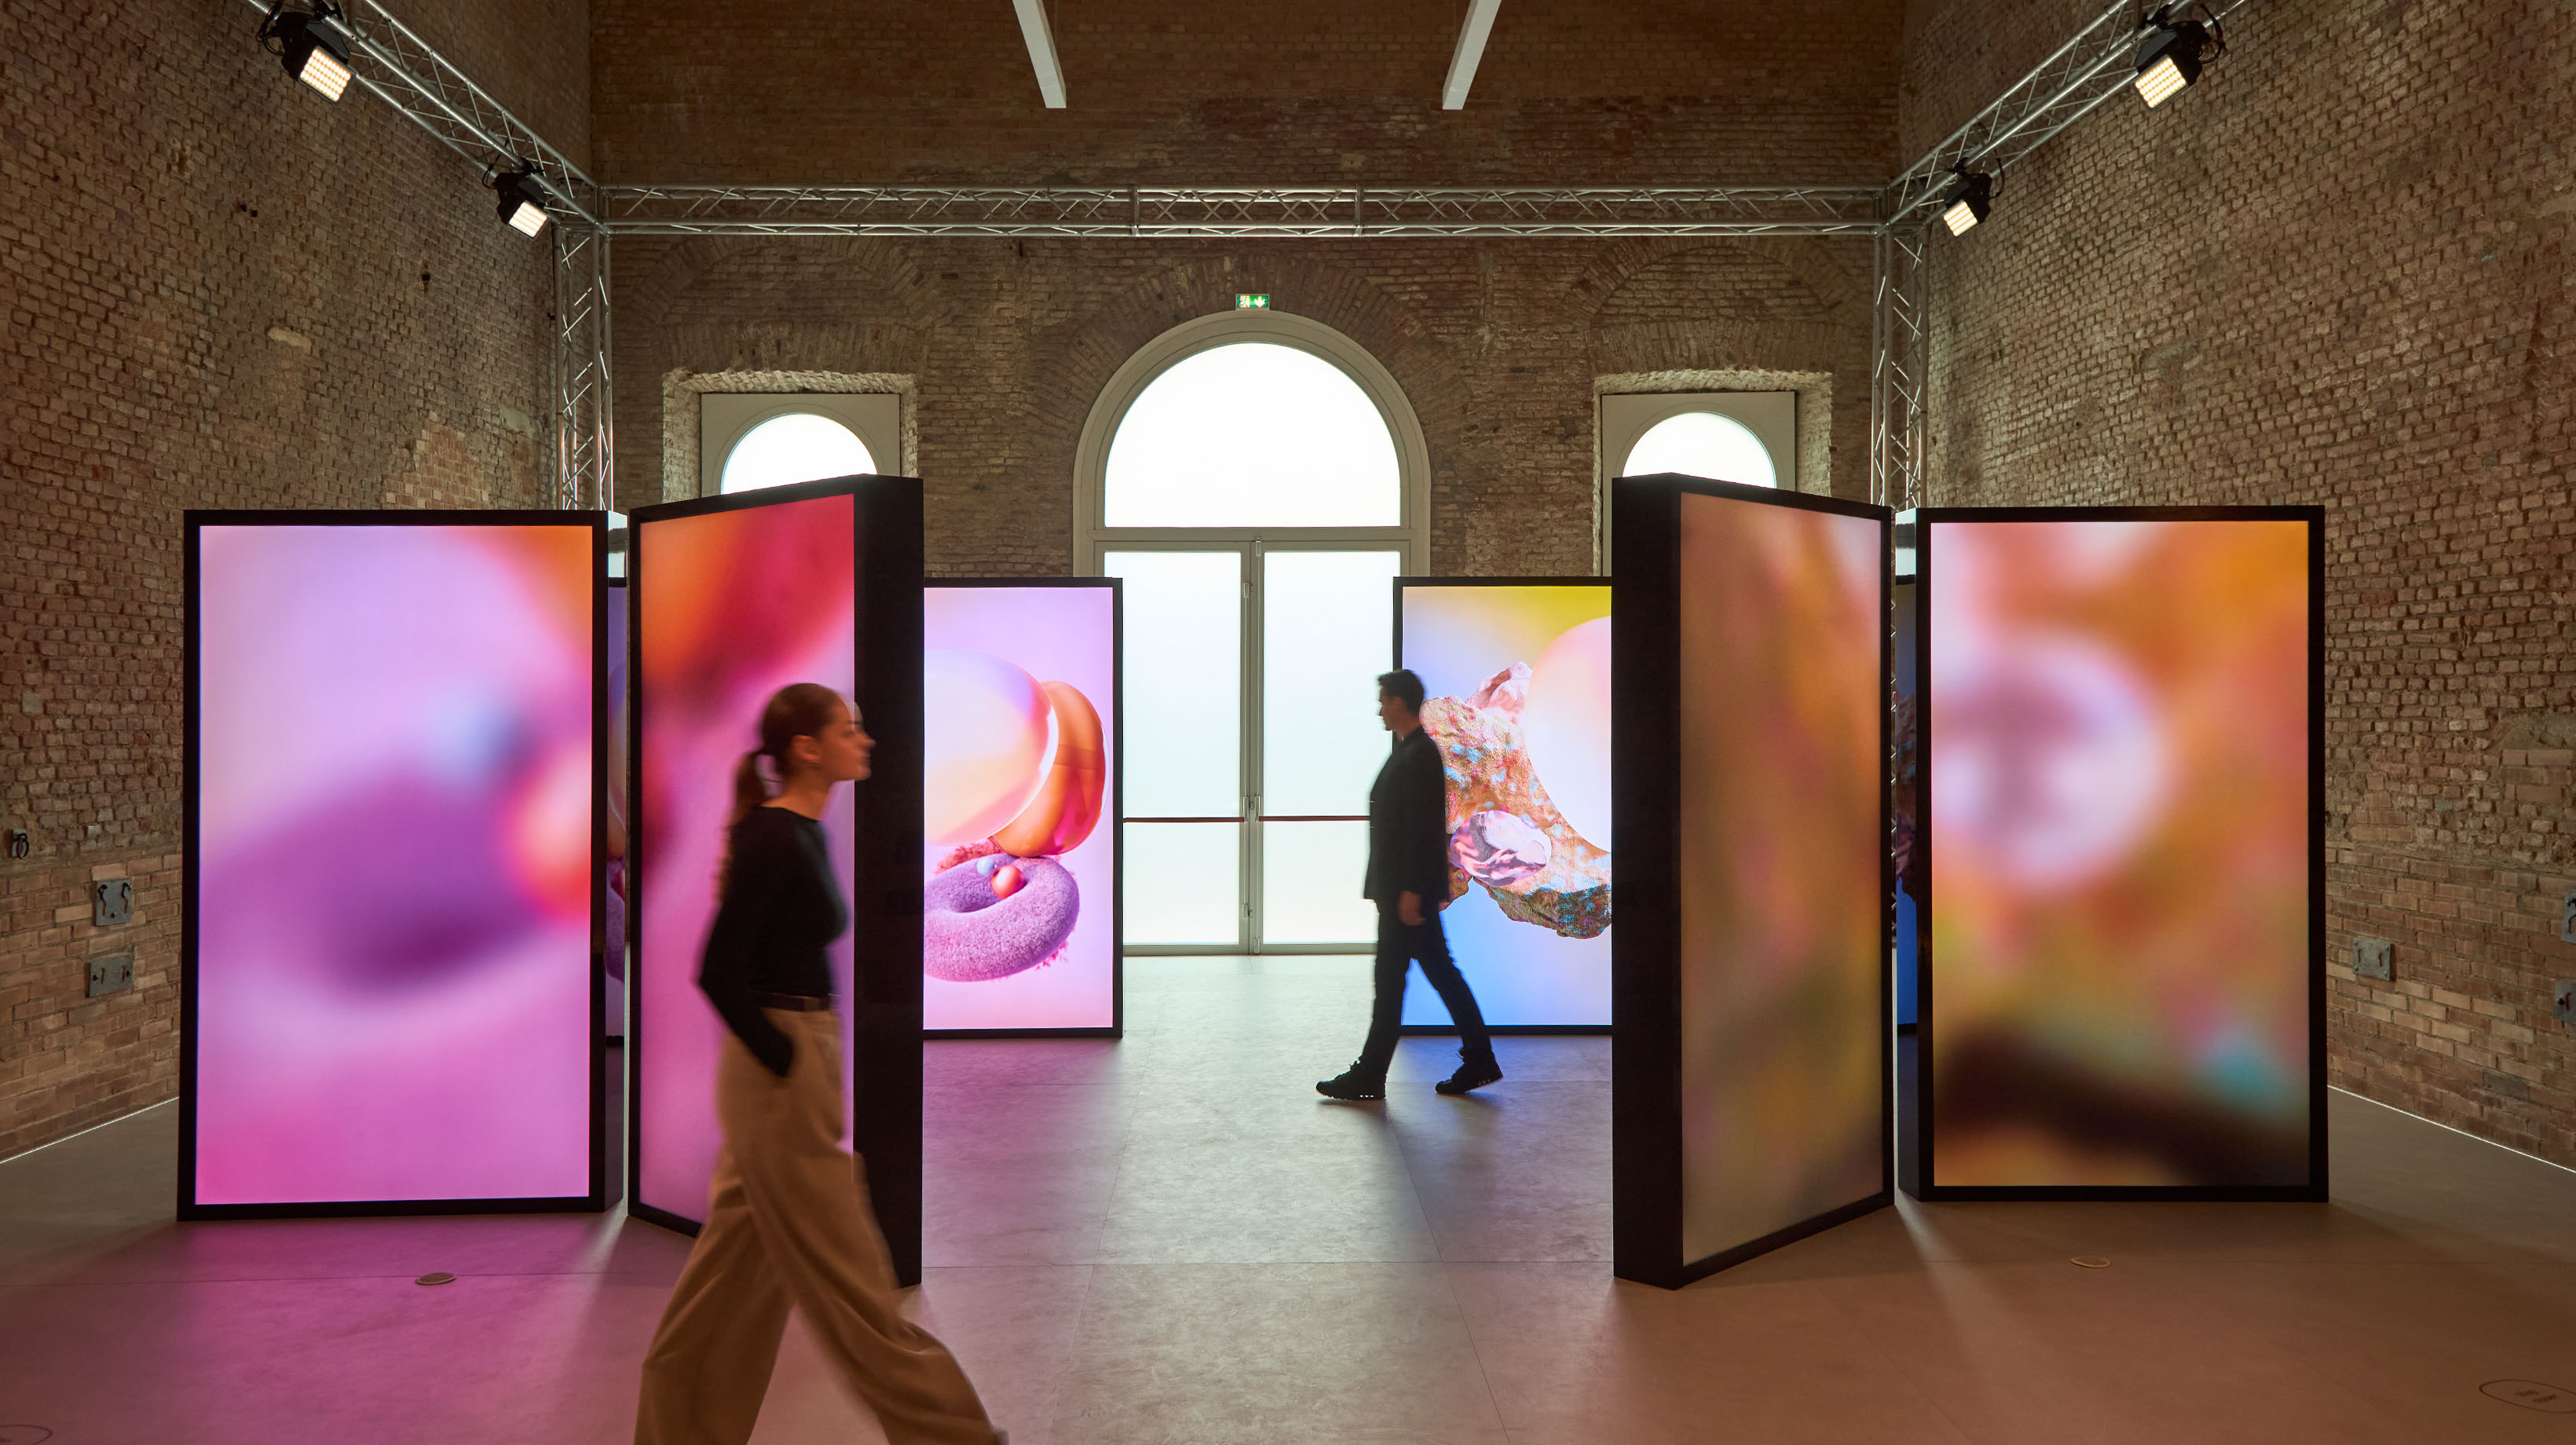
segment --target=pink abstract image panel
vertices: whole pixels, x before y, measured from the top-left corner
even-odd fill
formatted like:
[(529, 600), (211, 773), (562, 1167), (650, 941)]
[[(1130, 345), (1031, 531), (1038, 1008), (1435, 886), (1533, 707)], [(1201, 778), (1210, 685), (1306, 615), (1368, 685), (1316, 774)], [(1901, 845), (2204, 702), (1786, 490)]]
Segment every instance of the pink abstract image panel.
[(589, 1193), (592, 1041), (594, 533), (583, 526), (208, 526), (199, 531), (194, 1130), (194, 1202), (205, 1205), (555, 1198)]

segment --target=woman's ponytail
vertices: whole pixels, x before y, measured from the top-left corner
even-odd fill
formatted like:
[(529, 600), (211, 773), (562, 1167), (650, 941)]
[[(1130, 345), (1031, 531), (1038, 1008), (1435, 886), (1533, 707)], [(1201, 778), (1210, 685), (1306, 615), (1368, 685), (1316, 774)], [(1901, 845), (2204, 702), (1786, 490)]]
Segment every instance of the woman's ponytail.
[(729, 824), (738, 823), (750, 815), (751, 811), (770, 800), (772, 793), (758, 766), (762, 751), (755, 750), (742, 755), (733, 773), (733, 804), (728, 820)]

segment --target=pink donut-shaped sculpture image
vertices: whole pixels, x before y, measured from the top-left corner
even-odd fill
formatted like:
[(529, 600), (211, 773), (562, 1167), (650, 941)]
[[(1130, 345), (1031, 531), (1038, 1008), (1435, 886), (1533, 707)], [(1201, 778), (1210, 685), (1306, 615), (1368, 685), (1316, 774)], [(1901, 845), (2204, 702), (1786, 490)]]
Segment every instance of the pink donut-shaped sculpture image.
[(997, 852), (940, 873), (927, 884), (924, 897), (924, 967), (928, 976), (952, 982), (982, 982), (1009, 976), (1053, 959), (1064, 947), (1079, 915), (1079, 895), (1073, 875), (1052, 858), (1017, 859)]
[(932, 715), (928, 833), (932, 842), (959, 844), (942, 857), (924, 891), (924, 970), (931, 977), (956, 983), (1004, 979), (1050, 961), (1063, 950), (1080, 915), (1077, 880), (1056, 858), (1083, 843), (1101, 818), (1106, 778), (1106, 751), (1098, 712), (1077, 688), (1059, 681), (1038, 682), (1012, 664), (987, 654), (934, 650), (927, 654), (926, 680)]

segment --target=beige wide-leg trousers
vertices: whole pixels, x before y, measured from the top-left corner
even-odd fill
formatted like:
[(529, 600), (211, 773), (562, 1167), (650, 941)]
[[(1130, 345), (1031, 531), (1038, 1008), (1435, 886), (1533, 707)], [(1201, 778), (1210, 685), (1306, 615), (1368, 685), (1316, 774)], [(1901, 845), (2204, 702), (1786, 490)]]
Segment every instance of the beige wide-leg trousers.
[(892, 1445), (990, 1445), (996, 1437), (973, 1387), (943, 1344), (901, 1315), (891, 1264), (852, 1155), (843, 1150), (839, 1024), (835, 1013), (768, 1010), (766, 1016), (794, 1042), (794, 1061), (785, 1080), (771, 1074), (739, 1040), (727, 1034), (718, 1068), (717, 1109), (725, 1143), (716, 1166), (707, 1221), (681, 1274), (644, 1362), (636, 1435), (637, 1445), (741, 1445), (752, 1433), (792, 1303), (853, 1391), (873, 1409)]

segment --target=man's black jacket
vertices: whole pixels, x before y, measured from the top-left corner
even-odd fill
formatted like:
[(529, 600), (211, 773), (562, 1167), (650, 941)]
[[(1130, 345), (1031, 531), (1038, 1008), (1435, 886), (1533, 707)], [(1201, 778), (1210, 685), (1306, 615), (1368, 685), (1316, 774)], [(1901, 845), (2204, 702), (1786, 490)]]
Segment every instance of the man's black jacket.
[(1363, 896), (1392, 909), (1404, 891), (1419, 893), (1426, 918), (1446, 900), (1448, 889), (1448, 842), (1445, 812), (1445, 776), (1436, 745), (1423, 728), (1396, 741), (1371, 790), (1369, 804), (1369, 859)]

